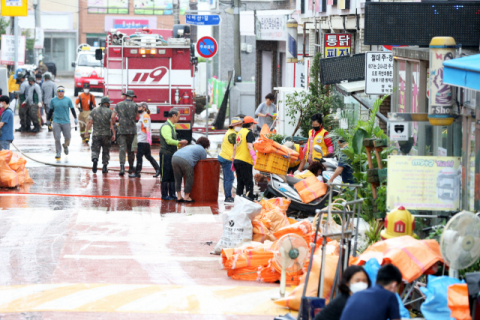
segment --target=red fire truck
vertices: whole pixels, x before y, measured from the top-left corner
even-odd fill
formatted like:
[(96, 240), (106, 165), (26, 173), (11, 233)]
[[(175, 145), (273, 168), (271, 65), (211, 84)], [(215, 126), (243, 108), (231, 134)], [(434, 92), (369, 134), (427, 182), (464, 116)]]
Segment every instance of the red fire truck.
[[(195, 110), (193, 98), (194, 92), (194, 73), (197, 60), (194, 56), (194, 47), (186, 36), (190, 33), (189, 26), (183, 25), (175, 25), (173, 30), (155, 29), (143, 29), (139, 30), (125, 29), (113, 30), (107, 34), (104, 56), (104, 78), (105, 82), (104, 95), (109, 97), (112, 101), (112, 108), (119, 102), (124, 100), (122, 93), (133, 89), (137, 98), (133, 101), (140, 102), (147, 102), (151, 111), (152, 129), (154, 134), (158, 133), (161, 126), (167, 119), (168, 111), (174, 107), (180, 111), (180, 119), (176, 126), (177, 133), (180, 139), (191, 141)], [(101, 59), (101, 52), (96, 52), (97, 59)]]

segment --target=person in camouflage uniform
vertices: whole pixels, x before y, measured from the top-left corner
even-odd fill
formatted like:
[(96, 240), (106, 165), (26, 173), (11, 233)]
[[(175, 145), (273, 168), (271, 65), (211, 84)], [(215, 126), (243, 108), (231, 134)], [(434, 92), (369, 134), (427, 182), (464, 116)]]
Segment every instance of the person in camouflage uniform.
[(125, 100), (117, 104), (114, 109), (111, 120), (114, 126), (116, 117), (118, 115), (119, 124), (117, 133), (118, 135), (117, 141), (119, 145), (119, 150), (120, 170), (119, 175), (122, 176), (125, 174), (125, 153), (128, 152), (129, 174), (135, 173), (134, 161), (135, 155), (132, 149), (132, 145), (136, 131), (136, 120), (138, 109), (137, 104), (133, 102), (133, 98), (136, 98), (133, 90), (128, 90), (125, 94), (126, 98)]
[(25, 101), (28, 93), (29, 83), (26, 77), (25, 72), (21, 71), (23, 72), (16, 76), (19, 81), (20, 87), (18, 93), (18, 98), (19, 100), (18, 105), (20, 106), (19, 111), (19, 115), (21, 127), (15, 130), (17, 132), (25, 132), (30, 131), (30, 125), (28, 113), (29, 107), (28, 109), (27, 103), (23, 104)]
[(102, 150), (102, 162), (103, 164), (102, 173), (106, 174), (108, 171), (107, 167), (109, 162), (110, 156), (109, 151), (110, 153), (111, 142), (115, 140), (115, 131), (113, 130), (112, 113), (114, 113), (110, 109), (110, 99), (104, 96), (99, 104), (101, 108), (94, 108), (89, 115), (85, 133), (85, 138), (89, 138), (91, 127), (93, 123), (92, 152), (92, 160), (93, 164), (91, 172), (96, 173), (101, 148)]

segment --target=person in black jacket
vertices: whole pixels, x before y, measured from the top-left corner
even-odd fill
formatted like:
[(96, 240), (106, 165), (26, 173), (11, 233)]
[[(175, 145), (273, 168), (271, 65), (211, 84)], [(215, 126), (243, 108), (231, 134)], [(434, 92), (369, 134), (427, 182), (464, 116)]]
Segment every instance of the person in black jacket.
[(365, 270), (360, 266), (353, 265), (349, 267), (344, 271), (339, 287), (339, 295), (334, 299), (315, 316), (314, 320), (338, 320), (340, 319), (344, 308), (350, 296), (356, 292), (367, 289), (371, 286), (371, 282)]

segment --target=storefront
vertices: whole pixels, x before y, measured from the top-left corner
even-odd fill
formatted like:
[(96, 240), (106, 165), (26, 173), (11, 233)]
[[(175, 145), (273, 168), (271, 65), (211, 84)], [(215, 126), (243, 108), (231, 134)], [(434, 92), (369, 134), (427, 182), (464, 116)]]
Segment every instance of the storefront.
[(49, 30), (44, 32), (44, 62), (53, 62), (56, 64), (57, 72), (57, 76), (74, 74), (74, 69), (70, 64), (75, 61), (76, 45), (76, 32), (65, 32)]
[[(401, 137), (403, 129), (406, 139), (400, 139), (392, 142), (395, 149), (392, 154), (425, 157), (431, 157), (432, 161), (447, 160), (458, 161), (458, 165), (452, 166), (450, 174), (458, 176), (458, 184), (454, 178), (451, 183), (439, 173), (437, 180), (418, 182), (432, 184), (432, 190), (436, 188), (437, 203), (432, 203), (433, 206), (438, 206), (438, 210), (456, 212), (463, 210), (468, 210), (474, 212), (479, 210), (478, 189), (480, 137), (480, 131), (474, 117), (480, 117), (480, 110), (478, 92), (478, 81), (473, 81), (460, 85), (460, 81), (465, 81), (466, 77), (459, 74), (458, 63), (465, 59), (473, 59), (480, 62), (480, 55), (464, 58), (451, 60), (444, 63), (452, 66), (442, 71), (444, 79), (438, 79), (438, 72), (434, 75), (435, 79), (430, 79), (430, 53), (428, 48), (394, 48), (394, 72), (393, 87), (397, 89), (392, 95), (391, 105), (392, 111), (389, 115), (389, 135), (392, 141), (392, 134)], [(428, 108), (431, 90), (429, 82), (436, 86), (455, 85), (451, 90), (453, 114), (453, 123), (449, 125), (432, 125), (429, 120)], [(441, 196), (445, 189), (442, 183), (448, 184), (453, 191), (458, 186), (458, 200), (451, 210), (445, 209), (448, 201), (442, 201)], [(462, 55), (472, 55), (478, 53), (464, 50)], [(447, 173), (448, 169), (442, 169), (443, 174)], [(456, 75), (447, 77), (449, 73)], [(436, 211), (433, 209), (423, 211)]]

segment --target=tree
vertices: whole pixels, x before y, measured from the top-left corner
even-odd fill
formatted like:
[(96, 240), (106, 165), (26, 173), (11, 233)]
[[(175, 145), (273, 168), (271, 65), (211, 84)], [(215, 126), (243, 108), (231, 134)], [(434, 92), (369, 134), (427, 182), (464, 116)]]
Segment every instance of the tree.
[(299, 129), (303, 136), (308, 136), (308, 132), (311, 128), (310, 117), (316, 113), (321, 113), (324, 117), (324, 127), (328, 130), (330, 130), (330, 119), (326, 117), (334, 111), (333, 109), (337, 107), (343, 108), (343, 101), (333, 89), (333, 87), (322, 84), (320, 76), (321, 72), (320, 65), (321, 54), (317, 53), (314, 58), (310, 71), (310, 82), (308, 87), (308, 91), (303, 91), (295, 92), (286, 96), (287, 117), (291, 120), (288, 122), (296, 127), (292, 135), (295, 135)]
[[(6, 30), (9, 25), (10, 24), (9, 19), (5, 18), (0, 18), (0, 35), (2, 35), (6, 34)], [(0, 43), (0, 49), (1, 47), (1, 41)]]

